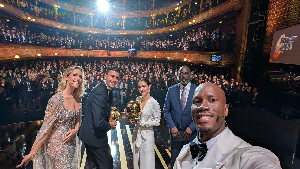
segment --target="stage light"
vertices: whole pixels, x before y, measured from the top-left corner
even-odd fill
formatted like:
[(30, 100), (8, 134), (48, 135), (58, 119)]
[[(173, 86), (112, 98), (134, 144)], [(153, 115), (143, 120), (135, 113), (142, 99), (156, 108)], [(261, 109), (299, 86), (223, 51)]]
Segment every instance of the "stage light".
[(42, 55), (39, 53), (36, 55), (39, 57)]
[(97, 4), (98, 2), (98, 7), (100, 11), (104, 12), (108, 11), (109, 7), (109, 5), (107, 1), (105, 0), (98, 0)]
[(55, 53), (55, 56), (57, 56), (57, 53)]
[(184, 58), (184, 61), (187, 61), (187, 58)]
[(2, 4), (0, 4), (0, 7), (3, 8), (4, 8), (4, 5)]
[(15, 55), (15, 59), (19, 59), (20, 58), (19, 55)]

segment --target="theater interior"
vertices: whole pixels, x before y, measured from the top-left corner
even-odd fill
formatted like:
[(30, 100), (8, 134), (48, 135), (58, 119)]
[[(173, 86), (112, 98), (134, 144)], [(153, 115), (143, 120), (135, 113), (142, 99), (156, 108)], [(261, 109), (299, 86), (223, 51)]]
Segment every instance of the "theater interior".
[[(0, 169), (13, 169), (22, 160), (22, 156), (28, 154), (43, 123), (48, 100), (55, 94), (63, 72), (70, 66), (78, 65), (84, 69), (84, 76), (85, 93), (82, 99), (82, 107), (95, 86), (105, 77), (106, 70), (110, 67), (118, 67), (120, 71), (120, 79), (116, 87), (112, 90), (113, 106), (119, 108), (120, 116), (116, 129), (107, 132), (109, 146), (110, 146), (114, 169), (133, 169), (133, 136), (135, 125), (129, 123), (124, 109), (127, 103), (140, 96), (137, 85), (139, 79), (146, 78), (152, 83), (150, 94), (159, 103), (161, 111), (160, 125), (153, 127), (155, 140), (155, 169), (171, 169), (171, 143), (169, 131), (163, 110), (168, 88), (180, 82), (177, 77), (180, 66), (188, 66), (191, 71), (191, 83), (198, 85), (207, 82), (216, 83), (225, 93), (230, 113), (226, 119), (227, 124), (234, 134), (251, 144), (269, 149), (277, 156), (283, 169), (300, 169), (300, 37), (300, 1), (292, 0), (0, 0)], [(85, 169), (86, 151), (83, 146), (80, 168)], [(30, 161), (26, 168), (30, 169), (34, 166)]]

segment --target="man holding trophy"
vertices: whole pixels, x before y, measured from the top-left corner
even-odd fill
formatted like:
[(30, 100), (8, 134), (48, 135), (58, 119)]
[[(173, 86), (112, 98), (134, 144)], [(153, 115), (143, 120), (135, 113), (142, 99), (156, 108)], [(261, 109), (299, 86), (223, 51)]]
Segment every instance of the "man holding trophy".
[(79, 130), (79, 137), (85, 145), (87, 154), (86, 164), (87, 168), (97, 168), (113, 169), (113, 159), (111, 155), (111, 151), (108, 143), (107, 132), (110, 130), (115, 129), (117, 124), (115, 120), (110, 119), (110, 108), (112, 101), (112, 93), (110, 90), (115, 87), (119, 80), (120, 74), (118, 68), (108, 68), (108, 69), (105, 75), (105, 80), (100, 81), (98, 85), (94, 87), (90, 94), (85, 103), (84, 113), (84, 117), (81, 126)]

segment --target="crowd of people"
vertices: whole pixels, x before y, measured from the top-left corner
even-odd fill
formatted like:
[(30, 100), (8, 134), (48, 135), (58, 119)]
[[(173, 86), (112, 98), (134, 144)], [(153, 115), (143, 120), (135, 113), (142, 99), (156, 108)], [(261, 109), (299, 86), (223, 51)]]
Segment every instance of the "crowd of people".
[[(133, 168), (155, 168), (155, 140), (153, 126), (160, 126), (161, 116), (160, 102), (155, 97), (155, 90), (151, 90), (152, 86), (162, 90), (164, 86), (167, 90), (163, 106), (163, 113), (170, 132), (171, 158), (172, 167), (179, 169), (183, 166), (188, 168), (201, 167), (219, 167), (220, 165), (228, 167), (241, 168), (245, 166), (252, 168), (263, 165), (272, 168), (280, 169), (280, 162), (277, 156), (269, 150), (261, 147), (251, 145), (233, 134), (226, 124), (226, 119), (228, 115), (228, 104), (226, 104), (226, 93), (232, 94), (231, 89), (238, 89), (238, 83), (234, 83), (234, 78), (229, 85), (222, 75), (212, 77), (202, 73), (197, 73), (197, 68), (192, 70), (187, 66), (178, 67), (178, 63), (148, 62), (128, 62), (124, 67), (124, 62), (109, 60), (97, 64), (95, 60), (88, 62), (77, 62), (67, 61), (61, 60), (57, 62), (55, 60), (41, 62), (34, 65), (43, 65), (41, 72), (46, 71), (50, 74), (62, 69), (57, 75), (62, 77), (57, 89), (48, 102), (43, 123), (29, 154), (25, 155), (17, 168), (28, 164), (32, 159), (34, 168), (43, 168), (48, 167), (53, 168), (77, 168), (80, 164), (82, 154), (80, 151), (83, 147), (87, 153), (85, 167), (94, 168), (102, 167), (112, 169), (114, 168), (113, 160), (107, 134), (108, 131), (116, 129), (117, 122), (111, 115), (111, 106), (117, 106), (119, 102), (122, 103), (121, 92), (125, 92), (127, 96), (133, 95), (134, 90), (138, 91), (141, 96), (135, 95), (133, 99), (140, 103), (140, 111), (139, 120), (129, 121), (135, 125), (132, 139), (133, 145)], [(84, 95), (85, 87), (89, 90), (89, 80), (94, 81), (96, 76), (96, 85), (86, 97), (80, 98)], [(27, 93), (33, 91), (31, 81), (26, 80), (24, 85)], [(179, 81), (168, 87), (168, 77), (177, 77)], [(232, 156), (237, 156), (238, 164), (227, 163), (228, 160), (232, 160)], [(25, 73), (25, 78), (36, 77), (35, 72)], [(126, 107), (125, 112), (128, 116), (136, 111)], [(228, 147), (224, 140), (230, 143), (231, 149), (223, 149), (220, 153), (220, 147)], [(223, 162), (212, 161), (210, 156), (214, 156)], [(161, 87), (158, 75), (162, 75), (163, 79)], [(161, 90), (156, 97), (165, 94)], [(158, 80), (152, 80), (153, 75)], [(177, 69), (173, 73), (173, 67)], [(44, 87), (46, 81), (42, 81)], [(84, 145), (82, 148), (80, 139)], [(245, 92), (250, 89), (244, 88)], [(253, 93), (256, 98), (257, 93)], [(225, 156), (221, 154), (229, 154)]]
[[(56, 14), (55, 7), (38, 1), (32, 0), (24, 0), (20, 1), (8, 0), (7, 2), (22, 10), (27, 13), (47, 19), (63, 23), (68, 24), (79, 26), (99, 28), (106, 29), (123, 30), (123, 19), (121, 18), (112, 17), (108, 15), (97, 14), (95, 11), (96, 16), (94, 17), (93, 22), (90, 15), (78, 13), (73, 14), (73, 11), (68, 11), (64, 9), (58, 8)], [(159, 15), (154, 18), (150, 17), (138, 18), (126, 18), (124, 23), (125, 27), (125, 30), (149, 29), (154, 28), (160, 28), (177, 24), (191, 18), (200, 13), (200, 1), (194, 0), (189, 3), (183, 6), (179, 9), (173, 11), (166, 14)], [(153, 7), (158, 10), (158, 8), (167, 7), (175, 4), (180, 5), (183, 1), (172, 2), (164, 0), (165, 1), (155, 1), (154, 6), (152, 1), (141, 1), (140, 6), (138, 1), (125, 2), (125, 11), (153, 10)], [(227, 1), (228, 0), (204, 0), (203, 5), (202, 12), (207, 11)], [(113, 5), (112, 10), (119, 4), (110, 4)], [(119, 10), (123, 12), (123, 7)]]
[[(0, 87), (1, 103), (6, 103), (1, 105), (4, 109), (13, 107), (16, 110), (28, 111), (41, 110), (45, 110), (49, 98), (54, 95), (62, 78), (62, 72), (68, 67), (72, 65), (78, 65), (83, 67), (86, 75), (84, 82), (86, 90), (85, 95), (86, 97), (93, 88), (103, 79), (107, 68), (113, 66), (120, 66), (120, 80), (113, 92), (114, 100), (113, 104), (123, 110), (126, 104), (130, 101), (135, 99), (139, 94), (137, 90), (137, 82), (144, 77), (152, 83), (151, 94), (157, 100), (162, 108), (167, 89), (178, 82), (177, 78), (179, 65), (178, 63), (157, 61), (140, 61), (126, 60), (120, 61), (98, 60), (87, 62), (82, 61), (65, 59), (66, 60), (41, 60), (27, 61), (24, 63), (14, 62), (7, 66), (2, 65), (0, 72), (1, 85)], [(256, 88), (252, 88), (246, 83), (239, 83), (232, 79), (230, 81), (228, 75), (230, 71), (229, 68), (216, 68), (204, 66), (200, 66), (192, 69), (191, 78), (191, 82), (196, 85), (207, 82), (211, 82), (216, 84), (225, 91), (228, 101), (232, 107), (259, 105), (260, 101), (260, 97)]]
[(191, 31), (191, 32), (182, 36), (174, 40), (172, 39), (164, 39), (162, 40), (158, 39), (151, 41), (142, 41), (140, 42), (141, 48), (141, 50), (148, 51), (155, 50), (153, 51), (170, 50), (178, 50), (205, 51), (232, 51), (234, 50), (234, 46), (235, 38), (234, 30), (233, 29), (229, 36), (228, 34), (227, 37), (224, 32), (223, 32), (218, 28), (214, 29), (211, 31), (206, 30), (199, 28), (198, 32)]
[(84, 34), (76, 33), (78, 34), (55, 31), (51, 31), (34, 27), (17, 27), (14, 20), (3, 19), (0, 25), (0, 43), (31, 45), (72, 49), (108, 50), (116, 50), (127, 51), (130, 49), (134, 48), (138, 50), (148, 51), (171, 50), (180, 50), (203, 51), (234, 51), (235, 32), (233, 28), (230, 34), (226, 34), (218, 28), (210, 29), (199, 28), (198, 30), (190, 30), (178, 35), (170, 36), (162, 36), (152, 40), (151, 36), (145, 37), (133, 36), (127, 39), (119, 37)]

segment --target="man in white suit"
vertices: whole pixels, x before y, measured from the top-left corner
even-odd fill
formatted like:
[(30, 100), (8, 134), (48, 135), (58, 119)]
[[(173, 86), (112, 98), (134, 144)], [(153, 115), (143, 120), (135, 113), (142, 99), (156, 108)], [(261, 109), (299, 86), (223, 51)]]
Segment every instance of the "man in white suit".
[(264, 148), (256, 146), (253, 146), (233, 134), (229, 128), (225, 126), (225, 119), (228, 115), (228, 109), (226, 102), (225, 93), (216, 85), (212, 83), (204, 83), (197, 87), (194, 93), (193, 102), (191, 109), (192, 114), (192, 118), (197, 130), (197, 137), (189, 144), (185, 145), (182, 149), (175, 162), (174, 169), (217, 169), (273, 169), (280, 169), (280, 161), (272, 152)]

